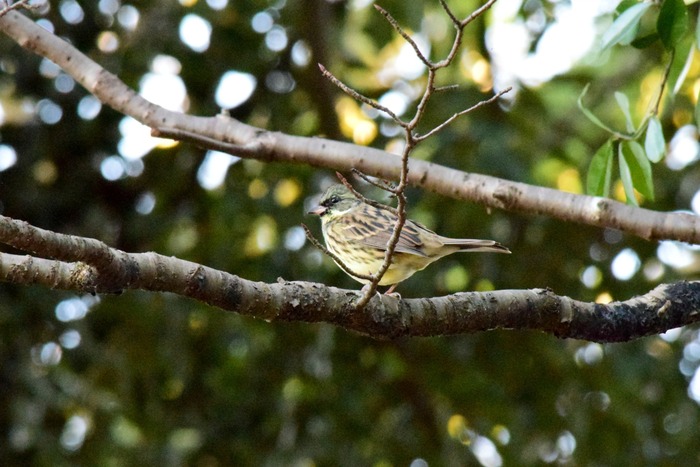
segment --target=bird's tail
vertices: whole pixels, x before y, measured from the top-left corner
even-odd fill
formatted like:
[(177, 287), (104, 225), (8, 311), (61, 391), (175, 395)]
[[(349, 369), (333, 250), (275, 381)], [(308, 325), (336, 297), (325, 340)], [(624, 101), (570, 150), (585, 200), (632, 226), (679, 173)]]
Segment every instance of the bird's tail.
[(468, 252), (484, 252), (503, 253), (510, 254), (511, 252), (507, 247), (495, 241), (491, 240), (467, 239), (460, 239), (444, 238), (443, 236), (444, 245), (454, 246), (459, 248), (459, 251)]

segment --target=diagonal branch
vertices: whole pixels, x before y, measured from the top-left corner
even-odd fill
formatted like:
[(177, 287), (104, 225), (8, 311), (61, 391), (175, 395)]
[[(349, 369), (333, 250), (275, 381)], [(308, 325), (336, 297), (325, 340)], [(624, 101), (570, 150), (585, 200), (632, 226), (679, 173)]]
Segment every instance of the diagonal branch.
[(344, 92), (353, 98), (374, 108), (389, 115), (396, 123), (402, 126), (406, 124), (392, 111), (388, 108), (380, 104), (376, 101), (365, 96), (351, 88), (337, 78), (321, 64), (319, 62), (318, 66), (323, 76), (330, 80), (330, 81)]
[[(11, 11), (0, 18), (0, 30), (28, 50), (53, 61), (106, 105), (153, 128), (187, 131), (195, 141), (198, 137), (259, 149), (243, 156), (265, 161), (303, 164), (335, 170), (348, 171), (355, 168), (366, 174), (388, 180), (398, 180), (401, 170), (401, 162), (397, 156), (380, 150), (319, 138), (304, 138), (260, 129), (221, 115), (210, 117), (191, 116), (168, 110), (145, 100), (116, 77), (70, 44), (51, 33), (16, 11)], [(478, 203), (486, 207), (522, 213), (547, 216), (566, 221), (616, 229), (649, 240), (668, 239), (700, 244), (700, 217), (691, 214), (678, 212), (660, 212), (628, 205), (609, 199), (570, 193), (458, 170), (420, 160), (410, 160), (407, 183), (450, 198)], [(205, 147), (208, 141), (202, 140), (201, 145)]]

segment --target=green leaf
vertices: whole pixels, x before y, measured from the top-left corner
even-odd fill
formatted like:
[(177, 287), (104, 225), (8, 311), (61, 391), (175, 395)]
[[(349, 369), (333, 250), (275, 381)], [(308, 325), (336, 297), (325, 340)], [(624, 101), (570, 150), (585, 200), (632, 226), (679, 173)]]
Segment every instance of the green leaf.
[(694, 110), (696, 126), (700, 125), (700, 90), (698, 93), (698, 99), (696, 100), (695, 111)]
[(682, 0), (664, 0), (660, 10), (657, 22), (657, 29), (662, 42), (667, 49), (673, 49), (676, 45), (687, 32), (689, 27), (688, 9)]
[(696, 26), (695, 35), (695, 42), (696, 46), (700, 48), (700, 13), (699, 16)]
[(633, 184), (631, 171), (626, 158), (625, 158), (622, 144), (619, 144), (618, 149), (618, 160), (620, 171), (620, 176), (626, 197), (627, 203), (638, 206), (634, 191), (634, 184)]
[[(654, 191), (651, 164), (641, 145), (634, 141), (621, 143), (621, 151), (631, 176), (632, 186), (641, 194), (649, 200), (654, 200)], [(622, 174), (622, 165), (621, 167), (621, 176)], [(623, 185), (625, 183), (623, 178)]]
[(612, 141), (610, 138), (605, 144), (600, 147), (593, 157), (590, 164), (587, 176), (587, 194), (594, 196), (599, 196), (608, 197), (609, 193), (612, 170), (613, 158), (613, 146)]
[(626, 10), (618, 17), (604, 34), (602, 38), (602, 49), (604, 50), (619, 43), (628, 44), (633, 40), (637, 32), (641, 18), (644, 14), (653, 4), (644, 2), (637, 4)]
[(629, 100), (625, 94), (621, 92), (617, 91), (614, 94), (617, 102), (623, 113), (625, 117), (627, 131), (630, 133), (634, 133), (635, 129), (630, 110), (630, 105)]
[(590, 121), (604, 130), (610, 133), (616, 133), (616, 131), (610, 128), (606, 125), (596, 116), (590, 110), (585, 107), (583, 103), (583, 99), (587, 92), (590, 86), (589, 82), (584, 88), (577, 101), (579, 108)]
[(655, 32), (636, 39), (631, 42), (630, 45), (638, 49), (642, 49), (647, 48), (655, 43), (659, 38), (659, 33)]
[(669, 83), (673, 83), (673, 86), (668, 85), (672, 95), (676, 95), (685, 81), (695, 56), (695, 48), (694, 41), (688, 36), (682, 40), (676, 47), (674, 51), (674, 56), (668, 81)]
[(647, 156), (650, 161), (655, 163), (661, 160), (665, 152), (665, 141), (660, 121), (655, 115), (649, 120), (646, 132), (645, 144), (644, 146)]

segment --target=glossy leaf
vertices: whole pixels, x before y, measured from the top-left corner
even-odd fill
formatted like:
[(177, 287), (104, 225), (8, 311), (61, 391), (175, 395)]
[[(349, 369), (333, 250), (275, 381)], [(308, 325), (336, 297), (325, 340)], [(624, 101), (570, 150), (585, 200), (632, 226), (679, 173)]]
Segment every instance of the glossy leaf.
[(649, 120), (646, 132), (645, 144), (644, 146), (647, 157), (650, 161), (655, 163), (660, 161), (662, 159), (665, 152), (665, 141), (662, 128), (658, 117), (654, 116)]
[(586, 187), (588, 195), (608, 197), (609, 193), (613, 161), (613, 147), (612, 140), (608, 140), (604, 145), (600, 147), (593, 157), (590, 164), (587, 176), (587, 185)]
[(664, 0), (660, 10), (657, 22), (657, 30), (662, 42), (667, 49), (673, 49), (681, 39), (687, 32), (689, 27), (688, 20), (688, 11), (686, 6), (682, 0)]
[(628, 160), (625, 156), (622, 143), (618, 147), (618, 160), (620, 171), (620, 179), (621, 179), (626, 197), (627, 203), (638, 206), (638, 203), (634, 191), (634, 185), (632, 177), (631, 169), (629, 165)]
[[(620, 153), (622, 156), (620, 163), (621, 178), (625, 187), (625, 192), (629, 200), (628, 188), (626, 183), (630, 183), (632, 187), (649, 200), (654, 200), (654, 195), (653, 182), (651, 166), (650, 162), (641, 145), (634, 141), (620, 143)], [(623, 172), (629, 172), (629, 180), (626, 182), (627, 174)], [(625, 167), (623, 169), (623, 159)]]
[(677, 94), (682, 86), (687, 76), (694, 59), (695, 53), (695, 48), (694, 41), (688, 36), (679, 43), (675, 50), (674, 62), (669, 77), (669, 81), (672, 85), (670, 88), (673, 95)]
[(630, 133), (634, 133), (635, 129), (631, 114), (629, 100), (625, 94), (621, 92), (616, 91), (614, 94), (615, 98), (625, 117), (627, 131)]
[(604, 33), (601, 46), (603, 50), (619, 43), (625, 44), (629, 44), (634, 38), (638, 29), (640, 20), (644, 14), (652, 5), (651, 3), (639, 3), (624, 11), (613, 23), (608, 30)]

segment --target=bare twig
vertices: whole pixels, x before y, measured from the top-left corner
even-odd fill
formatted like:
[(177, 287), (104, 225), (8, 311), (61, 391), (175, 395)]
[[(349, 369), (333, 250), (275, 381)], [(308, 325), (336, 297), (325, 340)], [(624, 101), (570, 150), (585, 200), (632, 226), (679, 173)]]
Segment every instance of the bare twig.
[(675, 49), (672, 49), (670, 53), (670, 57), (660, 84), (657, 98), (653, 108), (653, 115), (658, 115), (658, 113), (664, 91), (669, 77), (675, 54)]
[(430, 69), (434, 67), (433, 63), (429, 59), (423, 55), (415, 41), (404, 31), (398, 23), (391, 15), (389, 12), (377, 4), (373, 5), (385, 18), (391, 25), (412, 47), (417, 57)]
[[(482, 6), (476, 10), (470, 15), (459, 23), (461, 28), (465, 27), (470, 23), (483, 14), (497, 1), (495, 0), (490, 0)], [(446, 5), (442, 6), (447, 9)]]
[[(379, 209), (383, 209), (393, 213), (398, 214), (395, 208), (366, 197), (356, 190), (352, 185), (340, 172), (336, 172), (336, 175), (343, 185), (345, 185), (353, 194), (358, 199), (363, 202)], [(392, 190), (385, 187), (381, 187), (378, 183), (374, 185), (389, 192)]]
[(37, 6), (29, 5), (29, 0), (18, 0), (17, 2), (10, 4), (9, 1), (3, 0), (0, 1), (0, 5), (4, 5), (0, 10), (0, 17), (4, 16), (8, 12), (13, 10), (22, 8), (25, 9), (32, 9), (37, 8)]
[(351, 168), (352, 173), (364, 180), (365, 182), (385, 191), (394, 192), (395, 187), (393, 187), (391, 183), (385, 180), (376, 181), (370, 176), (355, 168)]
[(454, 90), (459, 88), (460, 87), (458, 84), (455, 84), (451, 85), (439, 86), (434, 88), (434, 92), (445, 92)]
[(371, 281), (375, 280), (375, 276), (357, 273), (344, 263), (344, 261), (319, 242), (313, 235), (308, 226), (302, 223), (301, 225), (305, 232), (307, 239), (317, 248), (323, 252), (323, 253), (332, 258), (341, 269), (348, 274), (359, 279)]
[[(398, 200), (396, 208), (391, 210), (397, 216), (390, 238), (387, 243), (383, 263), (370, 282), (364, 289), (364, 294), (356, 304), (357, 309), (363, 308), (375, 294), (379, 283), (392, 264), (392, 258), (406, 220), (406, 198), (404, 193), (408, 180), (408, 163), (410, 154), (417, 144), (441, 130), (457, 118), (481, 106), (492, 102), (510, 89), (503, 90), (494, 96), (454, 115), (421, 137), (414, 133), (425, 113), (428, 103), (435, 92), (453, 89), (454, 87), (439, 87), (435, 86), (436, 70), (449, 66), (454, 59), (461, 44), (464, 27), (488, 9), (496, 0), (491, 0), (464, 20), (459, 22), (445, 2), (441, 0), (441, 4), (455, 26), (456, 32), (452, 46), (446, 58), (436, 63), (431, 62), (420, 50), (415, 42), (386, 10), (376, 4), (375, 7), (398, 33), (411, 45), (416, 55), (426, 66), (428, 71), (425, 89), (418, 103), (413, 117), (408, 121), (404, 121), (386, 107), (350, 88), (339, 80), (319, 63), (319, 67), (324, 76), (353, 98), (387, 114), (405, 130), (405, 144), (401, 157), (401, 165), (398, 185), (392, 189), (379, 186), (394, 194)], [(338, 173), (340, 179), (358, 198), (374, 206), (378, 204), (372, 200), (368, 200), (354, 190), (354, 188)], [(363, 178), (369, 181), (367, 177), (362, 174)], [(385, 209), (389, 207), (381, 205)], [(380, 185), (370, 182), (376, 186)]]
[(389, 115), (396, 123), (404, 127), (405, 123), (392, 111), (386, 107), (381, 105), (376, 101), (365, 96), (356, 91), (345, 84), (338, 79), (321, 64), (319, 62), (318, 66), (324, 76), (344, 92), (355, 99)]
[(418, 143), (432, 136), (443, 129), (456, 119), (475, 110), (480, 107), (492, 103), (506, 93), (511, 91), (513, 87), (508, 87), (505, 89), (500, 91), (489, 99), (477, 103), (469, 108), (456, 113), (440, 124), (425, 134), (420, 136), (416, 135), (415, 138)]

